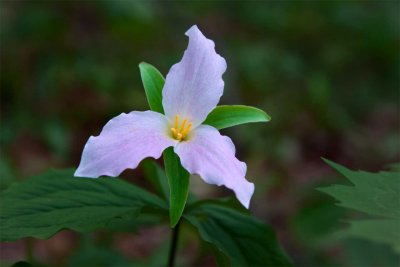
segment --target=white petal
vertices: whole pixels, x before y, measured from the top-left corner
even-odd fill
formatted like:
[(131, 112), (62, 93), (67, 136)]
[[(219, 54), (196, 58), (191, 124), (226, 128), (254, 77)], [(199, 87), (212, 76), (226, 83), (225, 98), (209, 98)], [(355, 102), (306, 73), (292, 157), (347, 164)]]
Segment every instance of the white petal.
[(213, 127), (205, 125), (201, 125), (192, 133), (189, 140), (181, 142), (175, 146), (174, 150), (179, 155), (183, 167), (193, 174), (198, 174), (207, 183), (219, 185), (223, 185), (234, 191), (239, 201), (248, 209), (250, 200), (254, 190), (254, 185), (246, 180), (245, 176), (247, 167), (246, 164), (238, 160), (235, 156), (235, 149), (234, 145), (229, 137), (223, 136)]
[(222, 76), (226, 69), (226, 60), (216, 53), (213, 41), (206, 38), (196, 26), (192, 26), (186, 33), (189, 38), (189, 44), (181, 61), (172, 66), (167, 76), (163, 90), (163, 105), (166, 116), (173, 122), (177, 114), (181, 119), (186, 119), (193, 124), (193, 128), (201, 124), (206, 118), (208, 114), (218, 103), (223, 91), (224, 83)]
[(168, 121), (164, 115), (152, 111), (140, 112), (134, 112), (127, 114), (123, 113), (109, 121), (104, 127), (99, 136), (94, 137), (90, 137), (85, 146), (80, 164), (75, 173), (75, 176), (96, 178), (102, 175), (117, 176), (123, 171), (128, 168), (132, 169), (136, 168), (140, 161), (147, 157), (159, 158), (166, 147), (173, 146), (177, 142), (167, 135), (168, 127)]

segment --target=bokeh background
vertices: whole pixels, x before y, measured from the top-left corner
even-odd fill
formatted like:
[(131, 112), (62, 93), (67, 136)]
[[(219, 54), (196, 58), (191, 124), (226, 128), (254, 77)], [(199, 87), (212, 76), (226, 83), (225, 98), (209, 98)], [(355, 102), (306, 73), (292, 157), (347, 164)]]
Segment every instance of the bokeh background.
[[(172, 64), (179, 61), (188, 42), (184, 33), (192, 24), (197, 24), (204, 34), (215, 41), (217, 52), (227, 59), (228, 68), (224, 77), (226, 84), (221, 103), (253, 105), (264, 110), (273, 118), (270, 123), (246, 125), (224, 130), (236, 142), (238, 159), (247, 162), (249, 179), (257, 185), (250, 212), (276, 229), (280, 241), (297, 266), (388, 266), (398, 264), (399, 258), (387, 246), (356, 239), (338, 239), (334, 233), (345, 226), (344, 221), (358, 215), (334, 205), (334, 200), (318, 192), (315, 188), (334, 183), (343, 183), (344, 179), (332, 171), (319, 157), (324, 157), (354, 169), (375, 171), (387, 168), (388, 164), (399, 161), (400, 152), (399, 67), (399, 1), (234, 1), (162, 1), (0, 1), (1, 98), (0, 161), (1, 191), (12, 183), (54, 167), (60, 168), (78, 165), (83, 146), (90, 135), (97, 135), (109, 119), (123, 112), (148, 109), (137, 65), (143, 61), (154, 64), (165, 76)], [(1, 264), (5, 265), (24, 258), (25, 243), (34, 242), (34, 258), (48, 266), (90, 266), (87, 259), (99, 259), (106, 266), (122, 266), (127, 260), (155, 266), (163, 264), (168, 246), (169, 230), (165, 226), (149, 226), (132, 233), (98, 233), (86, 235), (63, 231), (47, 241), (27, 240), (1, 245)], [(215, 266), (213, 258), (203, 251), (194, 233), (187, 228), (182, 235), (178, 263), (183, 266)], [(227, 190), (204, 184), (197, 176), (191, 179), (194, 195), (207, 198), (231, 195)], [(141, 169), (126, 172), (122, 175), (141, 186), (148, 187)]]

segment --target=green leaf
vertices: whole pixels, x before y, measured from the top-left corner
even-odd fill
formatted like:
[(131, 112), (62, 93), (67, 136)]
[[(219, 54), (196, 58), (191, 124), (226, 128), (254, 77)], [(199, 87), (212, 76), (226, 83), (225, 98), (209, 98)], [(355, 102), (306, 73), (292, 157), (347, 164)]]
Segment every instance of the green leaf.
[(335, 198), (339, 201), (338, 205), (356, 210), (375, 216), (381, 216), (400, 219), (400, 172), (387, 172), (371, 173), (363, 171), (353, 171), (331, 161), (325, 160), (326, 163), (343, 175), (353, 184), (353, 186), (343, 185), (335, 185), (317, 189)]
[(339, 201), (338, 205), (356, 210), (378, 218), (374, 219), (354, 221), (350, 221), (350, 227), (342, 232), (345, 236), (350, 236), (362, 238), (376, 242), (385, 243), (391, 245), (396, 251), (400, 253), (400, 235), (398, 230), (400, 225), (400, 172), (387, 172), (371, 173), (363, 171), (353, 171), (326, 159), (325, 162), (347, 178), (353, 185), (335, 185), (317, 189), (330, 195)]
[(241, 105), (222, 105), (218, 106), (213, 110), (211, 112), (206, 119), (203, 124), (210, 125), (218, 129), (222, 129), (233, 126), (247, 123), (262, 122), (266, 122), (270, 121), (271, 117), (263, 111), (254, 107), (247, 106)]
[(0, 222), (1, 241), (12, 241), (27, 237), (34, 237), (44, 239), (48, 238), (63, 229), (70, 229), (81, 232), (87, 232), (104, 227), (113, 219), (125, 216), (139, 214), (142, 209), (154, 210), (155, 213), (164, 212), (167, 208), (164, 201), (154, 195), (120, 179), (108, 178), (93, 179), (73, 177), (73, 170), (52, 170), (42, 175), (36, 176), (14, 185), (2, 193), (0, 197)]
[(167, 178), (164, 172), (164, 171), (154, 160), (150, 159), (145, 159), (142, 163), (144, 170), (145, 177), (149, 180), (159, 195), (163, 197), (164, 199), (168, 199), (169, 195), (168, 183)]
[(350, 237), (343, 240), (339, 244), (344, 256), (340, 256), (345, 260), (345, 265), (343, 260), (341, 266), (356, 267), (399, 267), (400, 259), (400, 255), (394, 253), (391, 248), (388, 244), (383, 244), (364, 239), (354, 237)]
[(149, 105), (152, 110), (164, 114), (162, 103), (162, 91), (164, 84), (165, 80), (163, 76), (155, 67), (147, 63), (143, 62), (139, 64), (139, 67), (143, 84)]
[(213, 244), (223, 253), (229, 257), (231, 266), (293, 266), (278, 244), (274, 231), (260, 221), (249, 215), (231, 208), (225, 203), (221, 201), (202, 201), (188, 207), (187, 211), (184, 216), (199, 232), (200, 236), (206, 241)]
[(373, 220), (368, 220), (350, 221), (350, 227), (342, 232), (343, 233), (350, 236), (357, 237), (370, 240), (378, 243), (382, 243), (391, 244), (396, 252), (400, 253), (400, 233), (399, 229), (400, 225), (400, 221), (393, 219), (381, 219), (379, 220), (375, 219)]
[(171, 227), (175, 227), (181, 217), (185, 207), (187, 200), (189, 192), (189, 174), (181, 165), (179, 157), (175, 153), (171, 147), (164, 150), (164, 160), (166, 172), (168, 179), (170, 190), (170, 223)]
[(142, 210), (140, 214), (129, 214), (118, 217), (111, 220), (101, 229), (110, 232), (128, 232), (130, 233), (138, 231), (140, 228), (152, 226), (160, 224), (165, 222), (166, 215), (169, 213), (164, 214), (160, 214), (145, 210)]

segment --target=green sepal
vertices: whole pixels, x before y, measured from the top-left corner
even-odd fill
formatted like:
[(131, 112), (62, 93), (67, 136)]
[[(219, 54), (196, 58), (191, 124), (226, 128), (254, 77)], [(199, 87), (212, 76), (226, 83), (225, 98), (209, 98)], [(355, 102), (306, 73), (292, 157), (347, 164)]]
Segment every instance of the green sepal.
[(271, 120), (271, 117), (263, 111), (257, 108), (249, 106), (239, 105), (220, 105), (213, 109), (208, 115), (206, 119), (203, 123), (214, 127), (218, 129), (222, 129), (238, 125), (247, 123), (262, 122), (267, 122)]
[(165, 81), (163, 76), (155, 67), (147, 63), (143, 62), (139, 64), (140, 72), (143, 84), (149, 105), (152, 110), (164, 114), (162, 103), (162, 91)]
[(164, 151), (164, 158), (165, 168), (167, 176), (170, 189), (170, 225), (173, 229), (175, 227), (181, 217), (185, 207), (188, 198), (190, 181), (189, 180), (189, 174), (182, 166), (179, 158), (175, 153), (171, 146)]

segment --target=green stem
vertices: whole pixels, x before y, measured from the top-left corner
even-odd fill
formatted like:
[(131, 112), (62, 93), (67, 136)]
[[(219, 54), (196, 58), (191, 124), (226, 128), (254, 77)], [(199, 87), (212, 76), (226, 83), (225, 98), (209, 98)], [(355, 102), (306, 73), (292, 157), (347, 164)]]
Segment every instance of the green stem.
[(174, 228), (173, 227), (172, 234), (170, 249), (168, 263), (168, 267), (172, 267), (174, 266), (176, 253), (178, 240), (179, 235), (180, 221), (180, 219)]

